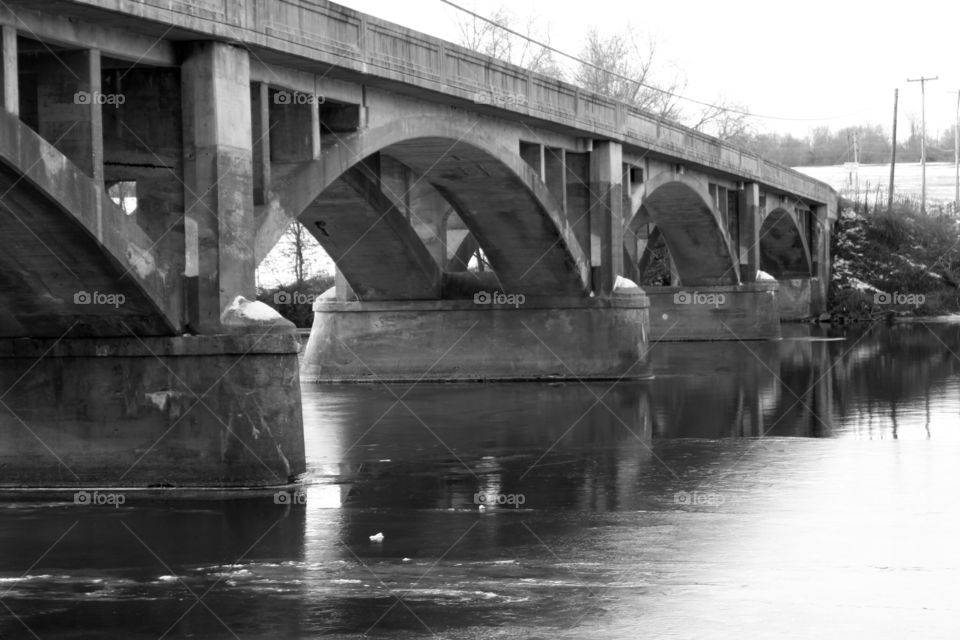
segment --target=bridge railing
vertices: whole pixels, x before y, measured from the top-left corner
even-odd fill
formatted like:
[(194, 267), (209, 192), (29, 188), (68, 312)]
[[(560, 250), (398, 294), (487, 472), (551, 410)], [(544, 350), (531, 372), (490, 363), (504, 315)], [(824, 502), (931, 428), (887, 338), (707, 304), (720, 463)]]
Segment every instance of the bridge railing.
[(444, 93), (479, 103), (484, 108), (496, 108), (559, 124), (671, 157), (723, 170), (749, 181), (757, 181), (825, 204), (837, 197), (830, 187), (807, 176), (679, 124), (662, 120), (654, 115), (575, 86), (469, 50), (465, 48), (337, 5), (325, 0), (73, 0), (77, 2), (130, 14), (132, 6), (140, 5), (139, 15), (185, 28), (325, 62), (339, 67)]

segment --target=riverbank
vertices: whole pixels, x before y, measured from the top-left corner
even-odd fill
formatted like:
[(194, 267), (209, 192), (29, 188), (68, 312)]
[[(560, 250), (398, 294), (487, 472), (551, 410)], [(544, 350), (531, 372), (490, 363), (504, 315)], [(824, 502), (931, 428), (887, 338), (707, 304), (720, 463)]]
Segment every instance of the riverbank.
[(841, 213), (832, 237), (833, 272), (828, 294), (828, 314), (820, 319), (836, 323), (853, 323), (921, 317), (928, 318), (960, 313), (960, 249), (960, 221), (953, 217), (920, 213), (917, 203), (908, 201), (897, 204), (892, 212), (869, 210), (865, 205), (844, 200), (841, 204)]

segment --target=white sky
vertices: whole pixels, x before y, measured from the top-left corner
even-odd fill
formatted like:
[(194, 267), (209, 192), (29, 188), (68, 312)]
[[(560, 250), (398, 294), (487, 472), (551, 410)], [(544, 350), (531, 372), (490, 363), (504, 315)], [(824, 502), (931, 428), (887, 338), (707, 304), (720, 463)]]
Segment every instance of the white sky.
[[(741, 0), (665, 0), (629, 3), (619, 0), (515, 0), (508, 6), (523, 24), (529, 14), (549, 25), (552, 46), (574, 55), (579, 54), (585, 32), (593, 25), (602, 33), (615, 33), (629, 26), (641, 33), (651, 33), (658, 43), (658, 58), (667, 72), (672, 64), (682, 70), (688, 82), (683, 94), (709, 103), (722, 93), (730, 101), (742, 103), (755, 114), (789, 119), (756, 119), (761, 129), (804, 135), (817, 125), (834, 128), (875, 122), (890, 130), (894, 87), (900, 89), (899, 138), (905, 138), (911, 116), (920, 121), (920, 83), (906, 83), (907, 77), (940, 76), (938, 81), (926, 84), (928, 136), (953, 127), (957, 106), (956, 90), (960, 88), (960, 4), (922, 0), (898, 3), (839, 0), (803, 0), (788, 2)], [(339, 4), (448, 40), (458, 41), (457, 11), (437, 0), (339, 0)], [(489, 16), (500, 6), (499, 0), (461, 0), (457, 3)]]

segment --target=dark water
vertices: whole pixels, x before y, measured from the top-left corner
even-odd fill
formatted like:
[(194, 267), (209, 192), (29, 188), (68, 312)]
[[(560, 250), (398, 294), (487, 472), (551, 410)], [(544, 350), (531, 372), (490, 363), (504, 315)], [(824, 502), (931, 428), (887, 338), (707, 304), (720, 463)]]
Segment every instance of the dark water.
[(960, 508), (960, 324), (883, 327), (844, 335), (787, 338), (781, 342), (661, 344), (651, 350), (657, 378), (644, 383), (339, 386), (307, 386), (304, 401), (310, 471), (306, 491), (281, 505), (272, 497), (227, 501), (126, 502), (122, 507), (0, 503), (0, 638), (353, 638), (363, 636), (405, 638), (960, 638)]

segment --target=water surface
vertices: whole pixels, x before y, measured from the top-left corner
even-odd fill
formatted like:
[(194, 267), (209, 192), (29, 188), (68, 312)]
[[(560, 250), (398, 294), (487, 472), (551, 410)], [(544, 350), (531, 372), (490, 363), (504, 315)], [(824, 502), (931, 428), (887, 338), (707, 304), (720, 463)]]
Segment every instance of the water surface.
[(919, 324), (810, 336), (805, 328), (786, 327), (792, 336), (778, 342), (658, 344), (651, 353), (657, 378), (646, 383), (311, 385), (303, 389), (309, 471), (303, 495), (224, 501), (128, 501), (120, 507), (24, 502), (0, 504), (0, 638), (79, 638), (137, 638), (421, 638), (690, 638), (957, 637), (960, 628), (957, 484), (960, 436), (960, 326)]

